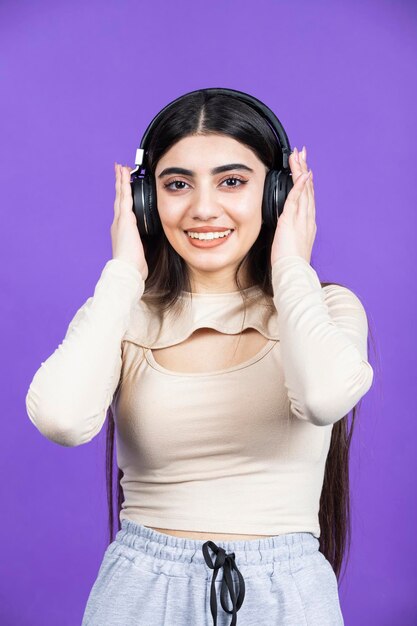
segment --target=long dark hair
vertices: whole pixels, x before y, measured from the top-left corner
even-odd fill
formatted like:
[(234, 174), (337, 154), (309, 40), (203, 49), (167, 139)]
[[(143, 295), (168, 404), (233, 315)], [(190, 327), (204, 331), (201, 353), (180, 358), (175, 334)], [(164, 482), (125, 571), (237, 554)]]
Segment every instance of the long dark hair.
[[(214, 95), (204, 91), (199, 93), (187, 95), (167, 111), (154, 129), (149, 145), (147, 168), (154, 174), (158, 162), (165, 152), (178, 141), (187, 136), (195, 134), (222, 134), (233, 138), (252, 150), (268, 169), (282, 166), (282, 157), (275, 136), (268, 123), (249, 105), (228, 95)], [(331, 441), (325, 467), (324, 480), (320, 501), (319, 518), (321, 533), (319, 538), (320, 550), (331, 564), (338, 580), (346, 549), (350, 550), (351, 524), (349, 477), (349, 450), (359, 403), (352, 409), (351, 422), (348, 426), (349, 413), (333, 425)], [(162, 309), (177, 306), (179, 296), (182, 290), (192, 291), (185, 261), (174, 251), (163, 231), (149, 244), (148, 237), (142, 237), (149, 272), (142, 298)], [(246, 261), (248, 284), (258, 284), (266, 295), (273, 296), (270, 256), (274, 232), (262, 225), (258, 238), (236, 269), (235, 280), (238, 290), (242, 290), (238, 273), (242, 264)], [(114, 494), (116, 498), (117, 529), (121, 528), (119, 516), (124, 498), (121, 483), (123, 472), (118, 468), (115, 495), (113, 487), (114, 447), (114, 415), (110, 406), (107, 413), (106, 456), (107, 496), (109, 515), (109, 541), (113, 542), (114, 528)], [(321, 282), (322, 287), (338, 283)]]

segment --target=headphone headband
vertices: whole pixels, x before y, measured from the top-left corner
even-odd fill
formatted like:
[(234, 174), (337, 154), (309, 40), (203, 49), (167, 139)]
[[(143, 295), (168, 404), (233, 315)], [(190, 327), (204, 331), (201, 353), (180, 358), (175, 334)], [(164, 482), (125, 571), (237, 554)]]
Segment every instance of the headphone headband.
[(236, 98), (252, 107), (266, 120), (273, 131), (280, 150), (282, 154), (282, 162), (275, 169), (274, 165), (266, 174), (262, 202), (262, 222), (267, 229), (275, 230), (278, 219), (283, 210), (286, 198), (293, 186), (292, 175), (289, 165), (289, 158), (291, 150), (287, 135), (281, 123), (274, 113), (265, 105), (261, 101), (247, 93), (227, 88), (207, 88), (189, 92), (168, 103), (151, 121), (146, 129), (141, 141), (140, 147), (136, 151), (135, 163), (136, 167), (131, 172), (131, 184), (133, 200), (133, 210), (141, 236), (152, 236), (160, 234), (162, 227), (156, 203), (157, 194), (154, 176), (146, 170), (147, 163), (145, 157), (148, 146), (149, 137), (163, 114), (178, 101), (191, 94), (204, 93), (226, 95)]
[(208, 93), (226, 95), (232, 96), (250, 105), (269, 123), (275, 134), (282, 153), (283, 160), (282, 169), (289, 170), (289, 158), (291, 150), (288, 137), (281, 123), (273, 111), (258, 99), (251, 95), (244, 92), (227, 88), (206, 88), (192, 91), (182, 95), (169, 103), (154, 116), (145, 131), (140, 144), (140, 148), (136, 149), (135, 164), (137, 166), (132, 172), (132, 174), (138, 171), (144, 160), (145, 153), (147, 148), (148, 138), (151, 134), (154, 127), (165, 112), (176, 103), (186, 96), (203, 92)]

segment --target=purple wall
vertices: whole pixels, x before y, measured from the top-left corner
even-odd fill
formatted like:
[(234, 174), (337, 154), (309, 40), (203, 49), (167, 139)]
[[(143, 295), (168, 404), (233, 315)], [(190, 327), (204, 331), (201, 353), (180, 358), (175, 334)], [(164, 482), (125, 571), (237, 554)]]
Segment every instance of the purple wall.
[(203, 87), (229, 87), (251, 93), (272, 108), (285, 126), (292, 146), (307, 146), (309, 164), (314, 174), (318, 230), (311, 260), (322, 281), (336, 281), (354, 289), (366, 307), (377, 352), (371, 344), (370, 360), (376, 373), (373, 386), (362, 402), (351, 448), (351, 473), (353, 537), (349, 565), (340, 589), (341, 604), (347, 626), (410, 626), (417, 623), (416, 571), (416, 400), (409, 391), (415, 382), (416, 218), (416, 57), (417, 5), (411, 1), (331, 2), (228, 1), (204, 3), (188, 0), (172, 4), (164, 1), (10, 2), (0, 4), (1, 140), (2, 270), (2, 426), (1, 449), (2, 555), (0, 561), (0, 623), (6, 626), (71, 626), (78, 625), (107, 544), (104, 429), (89, 445), (66, 449), (45, 439), (30, 422), (25, 410), (25, 395), (37, 368), (58, 347), (76, 310), (92, 294), (105, 262), (111, 258), (110, 226), (113, 218), (114, 160), (132, 166), (136, 148), (149, 121), (166, 104), (183, 93)]

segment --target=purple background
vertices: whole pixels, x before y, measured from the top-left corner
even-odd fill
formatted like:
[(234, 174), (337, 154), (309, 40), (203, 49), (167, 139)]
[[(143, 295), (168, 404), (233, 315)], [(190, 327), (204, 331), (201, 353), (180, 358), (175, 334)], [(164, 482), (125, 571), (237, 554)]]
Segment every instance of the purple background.
[(107, 544), (107, 513), (105, 483), (105, 429), (88, 445), (67, 449), (49, 441), (38, 432), (26, 415), (25, 396), (37, 368), (58, 347), (75, 312), (90, 295), (111, 252), (110, 226), (113, 218), (114, 160), (133, 166), (135, 151), (150, 120), (166, 104), (183, 93), (205, 87), (227, 87), (251, 93), (272, 108), (285, 127), (292, 147), (307, 145), (308, 163), (314, 172), (318, 229), (311, 262), (322, 281), (337, 281), (354, 290), (366, 307), (375, 344), (369, 355), (375, 372), (374, 384), (362, 401), (351, 446), (352, 546), (348, 568), (339, 590), (346, 626), (409, 626), (417, 624), (416, 569), (416, 400), (411, 391), (416, 378), (415, 294), (416, 170), (416, 3), (380, 0), (372, 2), (200, 2), (76, 1), (0, 3), (1, 118), (0, 167), (2, 218), (1, 272), (2, 338), (2, 422), (1, 453), (2, 553), (0, 561), (0, 622), (7, 626), (78, 626)]

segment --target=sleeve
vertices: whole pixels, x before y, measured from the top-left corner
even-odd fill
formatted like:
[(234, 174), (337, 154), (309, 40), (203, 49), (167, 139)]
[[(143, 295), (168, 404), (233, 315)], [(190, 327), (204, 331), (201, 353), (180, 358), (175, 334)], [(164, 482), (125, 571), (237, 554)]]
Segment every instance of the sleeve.
[(326, 426), (334, 423), (347, 414), (369, 390), (373, 381), (373, 370), (367, 359), (367, 338), (368, 328), (366, 312), (359, 298), (348, 288), (335, 285), (322, 287), (316, 271), (302, 256), (286, 256), (278, 259), (272, 266), (273, 300), (278, 313), (278, 322), (284, 377), (292, 412), (300, 419), (318, 426)]
[(88, 299), (76, 313), (69, 326), (62, 342), (40, 367), (33, 378), (26, 396), (26, 408), (28, 416), (37, 429), (48, 439), (64, 446), (76, 446), (90, 441), (100, 431), (119, 381), (122, 365), (122, 339), (128, 326), (132, 308), (143, 295), (145, 283), (138, 269), (122, 259), (112, 259), (107, 262), (95, 287), (94, 295)]

